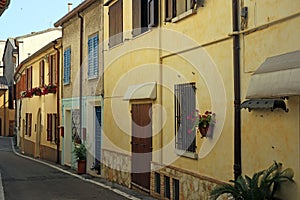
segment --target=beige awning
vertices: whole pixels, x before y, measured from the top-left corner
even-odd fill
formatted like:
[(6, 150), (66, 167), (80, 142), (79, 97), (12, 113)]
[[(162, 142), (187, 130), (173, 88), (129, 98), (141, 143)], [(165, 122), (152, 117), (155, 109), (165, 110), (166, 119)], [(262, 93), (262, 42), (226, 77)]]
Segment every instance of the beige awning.
[(156, 99), (156, 83), (154, 82), (149, 82), (145, 83), (136, 85), (132, 85), (128, 87), (123, 99), (124, 100), (130, 100), (147, 99)]
[(297, 51), (291, 52), (284, 54), (272, 57), (267, 58), (264, 63), (260, 66), (252, 76), (249, 85), (246, 97), (248, 99), (274, 98), (300, 95), (300, 50)]

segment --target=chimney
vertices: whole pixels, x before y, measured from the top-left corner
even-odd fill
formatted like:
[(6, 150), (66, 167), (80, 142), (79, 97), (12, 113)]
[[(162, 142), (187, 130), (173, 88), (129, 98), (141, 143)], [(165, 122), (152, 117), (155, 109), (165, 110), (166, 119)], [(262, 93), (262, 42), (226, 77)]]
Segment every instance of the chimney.
[(68, 11), (69, 13), (72, 9), (72, 7), (73, 3), (68, 3)]

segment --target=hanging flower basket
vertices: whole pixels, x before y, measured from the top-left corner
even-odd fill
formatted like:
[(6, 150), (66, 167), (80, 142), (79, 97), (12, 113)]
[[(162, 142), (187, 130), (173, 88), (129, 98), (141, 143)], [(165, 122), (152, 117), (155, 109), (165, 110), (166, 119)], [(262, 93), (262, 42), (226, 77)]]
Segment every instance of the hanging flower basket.
[(207, 137), (208, 129), (209, 129), (209, 125), (208, 125), (205, 127), (204, 127), (199, 124), (198, 128), (200, 132), (201, 136), (201, 138), (206, 137)]
[[(192, 121), (194, 124), (193, 128), (190, 131), (190, 132), (196, 128), (198, 128), (199, 131), (201, 135), (201, 138), (212, 137), (212, 131), (209, 132), (210, 129), (212, 129), (213, 125), (215, 122), (215, 114), (209, 111), (207, 111), (203, 114), (199, 114), (199, 112), (197, 109), (194, 116), (188, 116), (188, 119), (192, 120)], [(208, 134), (209, 133), (211, 134)]]

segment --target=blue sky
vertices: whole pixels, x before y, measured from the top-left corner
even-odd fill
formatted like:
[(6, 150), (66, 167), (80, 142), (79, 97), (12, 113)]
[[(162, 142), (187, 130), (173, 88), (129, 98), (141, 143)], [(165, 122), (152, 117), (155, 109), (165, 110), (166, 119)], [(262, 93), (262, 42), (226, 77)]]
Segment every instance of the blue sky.
[(68, 2), (73, 3), (73, 8), (79, 5), (84, 0), (11, 0), (8, 9), (4, 12), (0, 18), (0, 40), (5, 40), (9, 37), (15, 37), (43, 30), (54, 27), (54, 23), (66, 14), (68, 10)]

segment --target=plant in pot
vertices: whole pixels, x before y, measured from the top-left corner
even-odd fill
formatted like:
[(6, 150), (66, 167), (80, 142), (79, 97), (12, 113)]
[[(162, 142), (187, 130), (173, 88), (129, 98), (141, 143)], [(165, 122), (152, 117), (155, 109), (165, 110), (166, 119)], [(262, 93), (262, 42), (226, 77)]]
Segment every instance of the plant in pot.
[(78, 174), (82, 174), (86, 173), (86, 150), (87, 152), (86, 146), (82, 143), (74, 143), (74, 153), (76, 157), (78, 166), (77, 167), (77, 172)]
[(201, 138), (205, 137), (209, 137), (208, 136), (207, 134), (210, 126), (211, 125), (215, 123), (215, 114), (209, 111), (207, 111), (203, 114), (200, 114), (198, 110), (196, 110), (194, 115), (192, 116), (188, 116), (188, 119), (191, 120), (192, 120), (193, 124), (194, 124), (192, 129), (189, 130), (189, 132), (190, 132), (196, 128), (198, 129), (201, 135)]
[(274, 161), (274, 163), (267, 169), (258, 172), (253, 175), (252, 178), (248, 177), (247, 175), (238, 177), (237, 180), (231, 180), (231, 184), (224, 183), (224, 184), (217, 186), (212, 190), (210, 194), (213, 200), (215, 200), (219, 197), (225, 194), (230, 195), (237, 200), (280, 200), (285, 198), (279, 196), (277, 193), (281, 187), (283, 182), (290, 183), (294, 183), (293, 177), (294, 173), (291, 168), (287, 168), (284, 170), (282, 170), (282, 163), (278, 163)]

